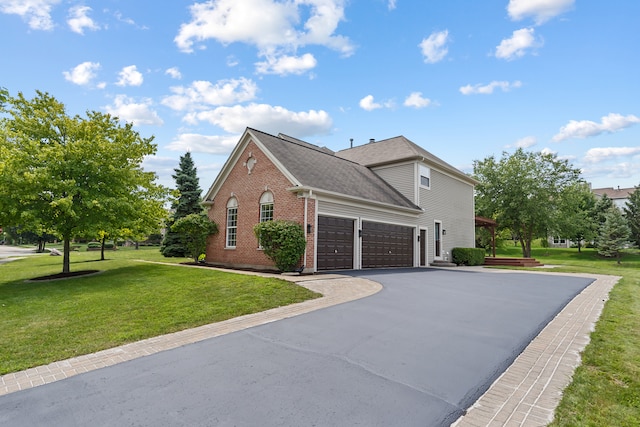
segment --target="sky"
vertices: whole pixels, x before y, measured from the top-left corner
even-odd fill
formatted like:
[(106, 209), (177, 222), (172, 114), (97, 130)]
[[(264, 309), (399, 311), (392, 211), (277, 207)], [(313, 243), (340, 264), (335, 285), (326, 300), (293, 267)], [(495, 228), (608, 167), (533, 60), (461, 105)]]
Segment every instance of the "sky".
[(144, 159), (144, 170), (157, 172), (161, 184), (175, 188), (172, 176), (181, 156), (191, 151), (204, 195), (247, 126), (276, 135), (280, 132), (336, 151), (376, 140), (402, 135), (466, 173), (473, 172), (473, 162), (517, 150), (550, 152), (570, 162), (594, 188), (640, 186), (640, 2), (636, 0), (267, 0), (161, 1), (141, 0), (0, 0), (0, 86), (33, 99), (37, 90), (49, 93), (66, 106), (69, 115), (101, 110), (133, 124), (143, 138), (154, 136), (158, 154)]

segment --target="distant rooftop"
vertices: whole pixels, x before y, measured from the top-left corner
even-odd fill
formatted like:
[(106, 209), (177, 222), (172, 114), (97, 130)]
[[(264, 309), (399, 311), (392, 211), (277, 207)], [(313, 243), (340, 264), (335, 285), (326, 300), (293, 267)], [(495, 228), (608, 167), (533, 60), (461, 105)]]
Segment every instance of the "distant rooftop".
[(635, 188), (622, 188), (618, 187), (616, 188), (610, 187), (608, 188), (604, 188), (592, 189), (592, 192), (596, 195), (600, 197), (605, 195), (609, 198), (614, 200), (619, 199), (628, 199), (631, 193), (635, 192)]

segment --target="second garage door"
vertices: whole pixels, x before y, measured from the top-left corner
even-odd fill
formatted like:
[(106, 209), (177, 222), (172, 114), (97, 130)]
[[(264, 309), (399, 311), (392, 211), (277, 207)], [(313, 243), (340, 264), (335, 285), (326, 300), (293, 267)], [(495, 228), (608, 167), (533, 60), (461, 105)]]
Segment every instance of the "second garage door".
[(412, 267), (414, 263), (414, 230), (412, 227), (364, 221), (362, 224), (362, 268), (399, 267)]

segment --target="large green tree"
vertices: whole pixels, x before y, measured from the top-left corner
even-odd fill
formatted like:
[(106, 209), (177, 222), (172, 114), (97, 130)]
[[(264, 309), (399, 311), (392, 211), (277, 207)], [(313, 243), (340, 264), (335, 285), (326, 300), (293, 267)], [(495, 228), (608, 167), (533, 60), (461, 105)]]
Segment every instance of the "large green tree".
[(15, 98), (6, 94), (5, 105), (6, 114), (0, 121), (0, 223), (17, 225), (38, 232), (50, 232), (64, 240), (63, 274), (69, 272), (70, 242), (74, 237), (129, 226), (141, 221), (148, 226), (161, 220), (166, 191), (156, 183), (156, 173), (143, 171), (141, 164), (145, 156), (156, 154), (156, 146), (152, 143), (153, 137), (143, 138), (128, 124), (122, 125), (116, 117), (91, 110), (84, 117), (68, 115), (64, 105), (49, 94), (38, 91), (34, 99), (28, 99), (20, 92)]
[(637, 247), (640, 247), (640, 185), (635, 187), (635, 190), (630, 194), (625, 207), (623, 208), (624, 216), (629, 226), (631, 233), (631, 239)]
[(595, 217), (594, 213), (596, 202), (595, 196), (588, 185), (585, 183), (579, 183), (572, 188), (568, 188), (563, 194), (564, 202), (560, 207), (559, 223), (556, 229), (559, 237), (567, 237), (577, 244), (579, 253), (581, 250), (582, 242), (591, 242), (596, 238), (598, 230), (598, 222)]
[(498, 160), (493, 156), (474, 162), (474, 177), (481, 183), (476, 186), (476, 211), (478, 215), (495, 219), (500, 229), (508, 228), (518, 237), (522, 250), (523, 257), (531, 257), (531, 243), (535, 238), (546, 237), (552, 233), (564, 234), (562, 218), (562, 212), (568, 210), (566, 205), (575, 199), (567, 196), (574, 193), (581, 180), (579, 170), (574, 168), (565, 160), (558, 159), (555, 155), (536, 152), (527, 152), (519, 148), (513, 154), (503, 153), (502, 158)]
[(186, 236), (179, 232), (172, 230), (172, 226), (178, 219), (183, 218), (191, 214), (199, 214), (203, 212), (203, 207), (201, 203), (201, 191), (197, 174), (197, 169), (189, 152), (180, 157), (179, 166), (175, 171), (173, 177), (176, 183), (176, 188), (178, 196), (174, 201), (172, 205), (172, 216), (167, 225), (167, 231), (162, 245), (160, 250), (165, 257), (184, 257), (189, 254), (185, 240)]

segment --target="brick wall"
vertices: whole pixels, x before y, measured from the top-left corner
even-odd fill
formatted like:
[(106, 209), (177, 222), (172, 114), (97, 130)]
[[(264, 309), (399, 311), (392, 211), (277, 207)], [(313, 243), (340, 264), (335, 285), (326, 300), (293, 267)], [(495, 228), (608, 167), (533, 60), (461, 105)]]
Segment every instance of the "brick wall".
[[(242, 268), (265, 269), (274, 268), (273, 263), (258, 247), (258, 242), (253, 232), (253, 226), (260, 221), (260, 198), (265, 191), (271, 191), (274, 199), (274, 219), (292, 220), (304, 225), (304, 208), (306, 200), (287, 190), (293, 185), (277, 168), (258, 147), (254, 142), (250, 141), (244, 150), (217, 194), (209, 211), (209, 218), (219, 226), (219, 233), (210, 238), (205, 261), (215, 264), (232, 267)], [(226, 223), (227, 203), (231, 197), (236, 197), (238, 205), (237, 243), (235, 248), (226, 248)], [(313, 234), (307, 234), (307, 256), (305, 266), (313, 266)], [(311, 223), (315, 233), (315, 200), (308, 200), (307, 207), (308, 222)], [(251, 156), (255, 161), (250, 174), (246, 163)]]

